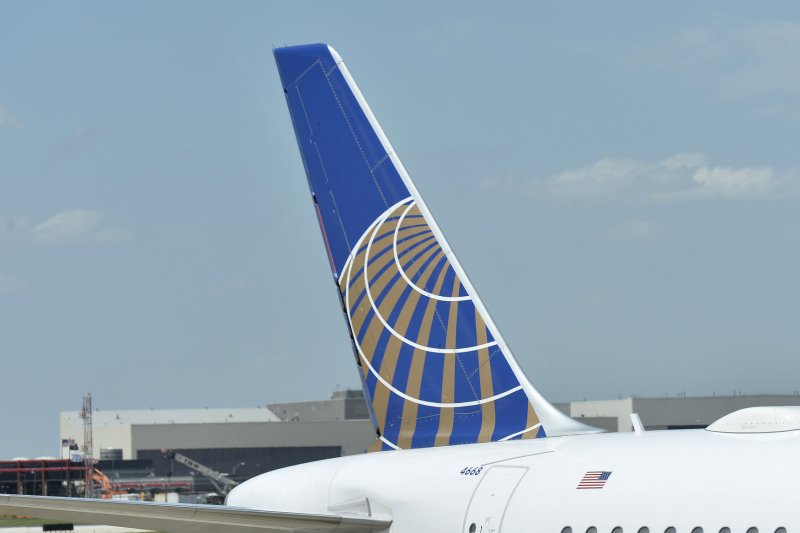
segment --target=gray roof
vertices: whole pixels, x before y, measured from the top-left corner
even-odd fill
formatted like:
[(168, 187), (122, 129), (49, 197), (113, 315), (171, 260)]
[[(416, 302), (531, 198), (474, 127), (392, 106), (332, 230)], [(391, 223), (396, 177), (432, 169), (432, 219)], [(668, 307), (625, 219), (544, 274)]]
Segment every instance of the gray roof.
[[(93, 427), (101, 427), (132, 425), (179, 424), (192, 424), (234, 422), (277, 422), (281, 420), (265, 406), (254, 408), (214, 408), (192, 409), (156, 409), (134, 410), (94, 410), (92, 418)], [(75, 425), (83, 424), (79, 411), (64, 411), (60, 413), (61, 420)]]

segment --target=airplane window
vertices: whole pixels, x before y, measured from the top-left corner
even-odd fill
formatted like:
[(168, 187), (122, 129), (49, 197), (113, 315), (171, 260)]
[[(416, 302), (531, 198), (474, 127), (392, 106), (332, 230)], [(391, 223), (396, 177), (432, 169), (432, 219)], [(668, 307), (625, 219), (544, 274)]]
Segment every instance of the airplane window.
[(665, 529), (665, 533), (676, 533), (676, 529), (674, 527), (670, 526)]
[(567, 526), (562, 529), (561, 533), (572, 533), (572, 528), (569, 526)]
[(778, 527), (775, 531), (775, 533), (787, 533), (787, 531), (785, 527)]
[(476, 525), (475, 523), (471, 523), (469, 527), (469, 533), (475, 533), (476, 529)]
[(722, 527), (719, 532), (720, 533), (731, 533), (731, 531), (729, 527)]
[(586, 533), (597, 533), (597, 528), (593, 526), (589, 526), (591, 527), (587, 528)]
[(698, 526), (692, 529), (692, 533), (703, 533), (703, 528)]
[(612, 533), (623, 533), (623, 528), (618, 526), (612, 529)]
[(649, 528), (645, 526), (644, 526), (640, 528), (637, 533), (649, 533)]
[(756, 527), (750, 527), (747, 531), (747, 533), (758, 533), (758, 528)]

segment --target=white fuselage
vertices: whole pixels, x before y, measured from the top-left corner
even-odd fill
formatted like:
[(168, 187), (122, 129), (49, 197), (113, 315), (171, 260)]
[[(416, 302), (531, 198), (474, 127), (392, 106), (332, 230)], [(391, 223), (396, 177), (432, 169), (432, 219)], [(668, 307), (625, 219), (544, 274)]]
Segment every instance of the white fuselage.
[[(597, 532), (637, 532), (644, 526), (654, 533), (673, 527), (678, 533), (703, 528), (704, 532), (718, 532), (726, 526), (734, 533), (757, 529), (762, 533), (782, 527), (792, 531), (800, 527), (797, 497), (800, 493), (800, 431), (759, 434), (727, 434), (698, 430), (572, 436), (367, 454), (304, 464), (263, 474), (237, 487), (228, 497), (227, 505), (311, 513), (348, 512), (392, 518), (391, 532), (469, 532), (472, 524), (474, 533), (560, 532), (566, 527), (581, 533), (595, 527)], [(612, 472), (602, 489), (577, 489), (586, 471), (608, 471)]]

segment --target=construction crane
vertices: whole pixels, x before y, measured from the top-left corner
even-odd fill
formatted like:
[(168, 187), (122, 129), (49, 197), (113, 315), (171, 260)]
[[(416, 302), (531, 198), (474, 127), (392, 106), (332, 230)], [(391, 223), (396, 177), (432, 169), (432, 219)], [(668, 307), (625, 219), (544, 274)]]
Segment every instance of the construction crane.
[(93, 437), (92, 414), (92, 397), (90, 392), (83, 399), (83, 406), (80, 412), (80, 417), (83, 421), (84, 436), (83, 451), (85, 470), (85, 497), (90, 498), (95, 497), (94, 484), (95, 480), (94, 469), (95, 461), (93, 455)]
[(229, 478), (227, 474), (221, 473), (209, 467), (205, 466), (190, 458), (180, 453), (173, 450), (162, 449), (165, 458), (171, 459), (188, 467), (206, 477), (210, 480), (220, 494), (225, 495), (236, 486), (240, 484)]

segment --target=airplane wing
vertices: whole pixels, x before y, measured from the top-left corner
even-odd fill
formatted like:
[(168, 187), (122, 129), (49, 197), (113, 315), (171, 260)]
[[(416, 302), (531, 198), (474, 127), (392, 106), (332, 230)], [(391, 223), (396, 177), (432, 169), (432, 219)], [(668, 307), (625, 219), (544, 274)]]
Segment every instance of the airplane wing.
[(278, 512), (223, 506), (174, 504), (18, 495), (0, 495), (0, 514), (10, 514), (23, 515), (74, 523), (111, 525), (171, 533), (267, 533), (271, 532), (374, 533), (388, 529), (392, 521), (369, 517)]

